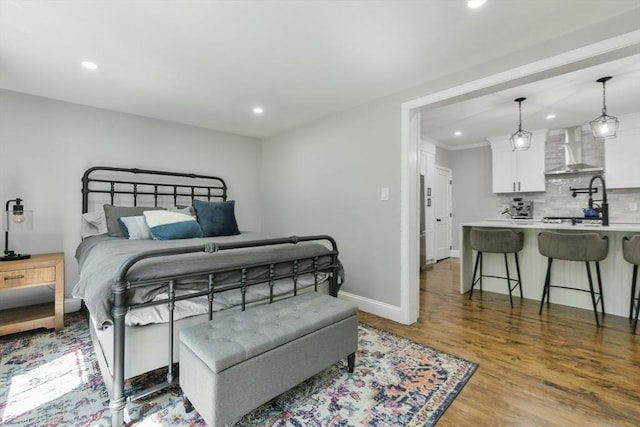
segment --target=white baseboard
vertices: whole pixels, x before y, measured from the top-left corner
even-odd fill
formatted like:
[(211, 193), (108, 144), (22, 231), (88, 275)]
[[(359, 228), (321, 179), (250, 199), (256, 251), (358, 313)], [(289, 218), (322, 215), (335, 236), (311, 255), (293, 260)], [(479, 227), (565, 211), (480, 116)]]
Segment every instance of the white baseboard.
[(459, 258), (460, 258), (460, 250), (450, 250), (450, 257)]
[(351, 301), (355, 303), (359, 310), (379, 316), (388, 319), (401, 323), (403, 323), (401, 313), (400, 307), (384, 303), (371, 299), (357, 295), (342, 291), (339, 291), (339, 298)]
[(81, 299), (73, 298), (68, 298), (64, 300), (64, 313), (70, 313), (75, 312), (80, 310), (81, 306)]

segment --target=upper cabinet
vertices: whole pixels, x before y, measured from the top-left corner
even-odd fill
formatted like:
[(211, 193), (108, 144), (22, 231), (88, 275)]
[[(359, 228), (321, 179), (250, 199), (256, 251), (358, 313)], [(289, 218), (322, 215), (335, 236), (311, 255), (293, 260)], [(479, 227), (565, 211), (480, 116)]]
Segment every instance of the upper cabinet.
[(493, 171), (493, 193), (541, 192), (546, 190), (545, 169), (545, 144), (547, 129), (533, 131), (531, 147), (524, 151), (512, 151), (509, 140), (510, 136), (488, 138), (492, 149)]
[(640, 171), (639, 167), (640, 151), (640, 114), (626, 116), (619, 116), (620, 123), (616, 138), (610, 139), (604, 141), (605, 149), (605, 160), (606, 182), (607, 188), (640, 188)]

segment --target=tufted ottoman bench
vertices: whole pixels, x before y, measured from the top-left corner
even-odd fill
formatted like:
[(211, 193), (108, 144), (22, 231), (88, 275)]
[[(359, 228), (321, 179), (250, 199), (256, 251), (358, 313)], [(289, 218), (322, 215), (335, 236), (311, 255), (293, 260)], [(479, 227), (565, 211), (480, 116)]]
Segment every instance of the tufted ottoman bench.
[(225, 311), (214, 313), (211, 321), (182, 330), (180, 334), (180, 385), (185, 395), (185, 403), (192, 404), (209, 426), (222, 426), (235, 420), (255, 408), (293, 387), (347, 356), (349, 372), (353, 372), (357, 347), (357, 307), (352, 303), (312, 291), (304, 294), (272, 303), (249, 308), (245, 311)]

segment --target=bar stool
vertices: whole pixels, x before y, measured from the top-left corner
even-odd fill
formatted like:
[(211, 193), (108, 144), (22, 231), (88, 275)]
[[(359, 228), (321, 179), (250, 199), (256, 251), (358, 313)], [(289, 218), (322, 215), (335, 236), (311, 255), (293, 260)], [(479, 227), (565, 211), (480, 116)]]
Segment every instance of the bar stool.
[[(636, 295), (636, 290), (638, 269), (638, 265), (640, 265), (640, 234), (637, 234), (630, 237), (625, 236), (622, 241), (623, 253), (624, 259), (633, 265), (632, 281), (629, 319), (633, 319), (633, 332), (635, 335), (637, 327), (640, 310), (640, 289), (638, 289), (638, 293)], [(635, 316), (634, 313), (634, 306), (635, 308)]]
[[(600, 304), (603, 318), (605, 314), (601, 276), (599, 262), (605, 259), (608, 254), (608, 238), (597, 233), (567, 233), (545, 231), (538, 233), (538, 242), (539, 252), (548, 258), (547, 270), (539, 312), (541, 314), (545, 299), (549, 305), (550, 299), (550, 287), (560, 288), (581, 291), (590, 293), (597, 327), (599, 327), (600, 323), (597, 309)], [(551, 275), (551, 266), (554, 259), (585, 262), (589, 285), (589, 290), (580, 288), (556, 285), (551, 285), (550, 281)], [(590, 262), (595, 262), (598, 284), (598, 292), (595, 292), (591, 273)]]
[[(470, 231), (470, 248), (477, 251), (469, 298), (471, 299), (476, 282), (480, 281), (480, 289), (482, 292), (482, 277), (488, 277), (506, 279), (508, 287), (511, 306), (513, 308), (512, 293), (519, 286), (520, 298), (523, 299), (519, 265), (517, 253), (523, 248), (524, 238), (524, 233), (521, 231), (515, 231), (511, 229), (489, 229), (472, 227)], [(503, 254), (505, 263), (506, 277), (502, 276), (483, 275), (482, 266), (483, 253), (492, 253)], [(517, 279), (512, 279), (510, 276), (507, 255), (509, 253), (514, 253), (517, 275)], [(479, 265), (480, 273), (476, 280), (476, 275)], [(513, 286), (510, 283), (515, 282)]]

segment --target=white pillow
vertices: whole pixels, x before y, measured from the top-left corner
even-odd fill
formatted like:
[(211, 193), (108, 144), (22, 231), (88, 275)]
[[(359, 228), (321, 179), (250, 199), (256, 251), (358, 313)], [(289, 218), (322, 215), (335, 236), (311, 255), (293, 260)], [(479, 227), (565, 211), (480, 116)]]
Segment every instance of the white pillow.
[(140, 215), (141, 216), (121, 217), (120, 216), (119, 220), (126, 230), (128, 234), (130, 240), (151, 240), (152, 238), (150, 231), (145, 220), (144, 216)]
[(86, 213), (81, 215), (81, 236), (83, 239), (87, 237), (95, 235), (104, 234), (108, 232), (107, 227), (106, 221), (106, 217), (103, 209), (95, 211)]
[(164, 210), (166, 211), (145, 211), (143, 214), (151, 235), (154, 240), (167, 240), (203, 237), (202, 229), (194, 216), (177, 212), (173, 212)]

